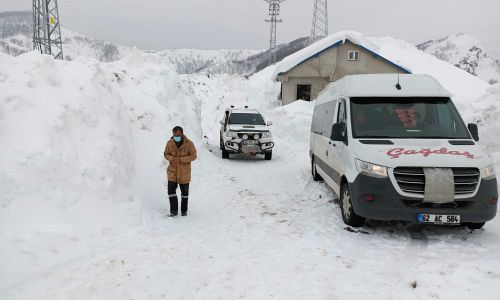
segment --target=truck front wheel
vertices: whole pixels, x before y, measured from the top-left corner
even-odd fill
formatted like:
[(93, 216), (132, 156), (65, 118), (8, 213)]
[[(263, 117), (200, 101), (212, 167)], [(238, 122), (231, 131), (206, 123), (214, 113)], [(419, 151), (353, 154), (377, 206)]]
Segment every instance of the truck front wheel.
[(225, 159), (229, 159), (229, 153), (223, 146), (222, 153), (222, 158)]
[(265, 160), (271, 160), (272, 158), (272, 151), (267, 151), (269, 152), (265, 152)]

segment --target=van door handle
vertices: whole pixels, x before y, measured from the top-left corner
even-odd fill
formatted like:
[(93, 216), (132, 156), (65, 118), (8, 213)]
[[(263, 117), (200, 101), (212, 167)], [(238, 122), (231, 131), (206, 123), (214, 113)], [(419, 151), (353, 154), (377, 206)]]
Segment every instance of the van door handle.
[(327, 149), (326, 154), (327, 158), (329, 154)]

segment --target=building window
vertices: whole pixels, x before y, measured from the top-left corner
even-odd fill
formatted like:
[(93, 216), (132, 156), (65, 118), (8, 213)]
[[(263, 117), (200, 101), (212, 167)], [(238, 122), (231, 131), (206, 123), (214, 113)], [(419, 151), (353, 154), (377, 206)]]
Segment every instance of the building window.
[(358, 61), (359, 59), (359, 51), (348, 51), (348, 60), (351, 61)]
[(297, 100), (300, 100), (311, 101), (311, 85), (297, 85)]

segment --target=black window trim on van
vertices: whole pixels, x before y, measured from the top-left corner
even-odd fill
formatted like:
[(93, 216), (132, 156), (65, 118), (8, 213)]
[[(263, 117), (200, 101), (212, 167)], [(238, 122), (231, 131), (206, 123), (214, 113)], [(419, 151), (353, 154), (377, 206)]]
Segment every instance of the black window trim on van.
[[(338, 104), (337, 107), (337, 113), (335, 117), (335, 119), (331, 127), (329, 139), (333, 141), (340, 141), (347, 145), (349, 144), (348, 125), (347, 127), (348, 120), (347, 105), (347, 101), (345, 98), (341, 97), (342, 98), (337, 99)], [(341, 135), (337, 136), (333, 134), (333, 132), (334, 128), (338, 128), (339, 127), (343, 127), (342, 129), (343, 133)], [(339, 122), (341, 118), (340, 114), (343, 113), (343, 122)]]

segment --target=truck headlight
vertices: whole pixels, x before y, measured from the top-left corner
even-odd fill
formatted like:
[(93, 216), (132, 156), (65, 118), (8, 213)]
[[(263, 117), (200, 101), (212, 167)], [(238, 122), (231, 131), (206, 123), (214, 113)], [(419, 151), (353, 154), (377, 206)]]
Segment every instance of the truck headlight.
[(264, 132), (262, 136), (262, 138), (271, 138), (272, 137), (271, 132)]
[(236, 132), (232, 131), (228, 131), (226, 135), (228, 137), (233, 138), (237, 138), (238, 136)]
[(492, 179), (496, 177), (496, 174), (493, 166), (492, 164), (482, 169), (481, 170), (481, 175), (482, 179)]
[(359, 172), (363, 174), (368, 176), (380, 178), (384, 178), (388, 177), (387, 167), (374, 164), (363, 161), (356, 159), (355, 162), (356, 167)]

